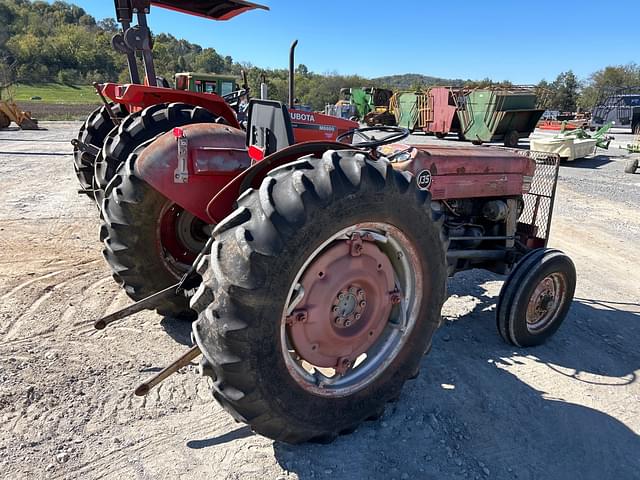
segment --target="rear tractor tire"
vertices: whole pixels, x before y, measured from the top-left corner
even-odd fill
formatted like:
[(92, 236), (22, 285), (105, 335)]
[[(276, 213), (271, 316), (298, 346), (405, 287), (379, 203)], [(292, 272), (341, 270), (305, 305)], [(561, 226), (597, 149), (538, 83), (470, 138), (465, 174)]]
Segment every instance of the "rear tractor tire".
[(140, 112), (131, 115), (122, 122), (118, 129), (106, 138), (103, 148), (95, 163), (96, 195), (96, 201), (101, 207), (109, 181), (113, 179), (121, 165), (126, 161), (136, 148), (148, 141), (177, 127), (198, 123), (226, 123), (225, 119), (216, 116), (204, 108), (181, 103), (174, 103), (170, 104), (159, 104), (148, 107)]
[(638, 168), (639, 164), (639, 160), (637, 158), (635, 159), (629, 159), (625, 164), (624, 173), (634, 174)]
[(420, 191), (410, 176), (394, 170), (386, 160), (371, 161), (364, 153), (327, 151), (321, 158), (310, 156), (271, 172), (259, 188), (240, 196), (237, 210), (217, 227), (211, 254), (204, 257), (197, 269), (204, 279), (190, 303), (200, 316), (193, 326), (194, 335), (203, 352), (202, 372), (213, 379), (213, 395), (234, 418), (250, 425), (254, 431), (278, 441), (297, 443), (308, 441), (327, 442), (354, 430), (361, 422), (381, 416), (387, 402), (397, 398), (405, 381), (417, 375), (422, 359), (440, 322), (447, 277), (445, 257), (446, 246), (440, 214), (432, 210), (429, 193)]
[[(103, 255), (111, 269), (113, 277), (133, 301), (139, 301), (178, 282), (195, 260), (207, 241), (207, 225), (162, 195), (136, 176), (133, 168), (137, 155), (143, 150), (142, 146), (118, 171), (110, 185), (102, 208), (100, 237), (104, 244)], [(164, 316), (193, 320), (197, 316), (189, 307), (187, 298), (176, 294), (157, 307), (158, 313)]]
[(438, 139), (445, 139), (447, 135), (447, 133), (443, 132), (436, 132), (435, 135)]
[(564, 321), (572, 303), (576, 285), (576, 272), (574, 264), (568, 256), (556, 249), (538, 249), (529, 253), (522, 258), (505, 282), (501, 290), (496, 313), (497, 327), (501, 336), (506, 342), (519, 347), (530, 347), (540, 345), (555, 333)]
[[(103, 106), (93, 111), (82, 126), (78, 134), (78, 140), (85, 144), (91, 145), (98, 149), (102, 149), (105, 139), (116, 126), (106, 106)], [(82, 189), (89, 197), (94, 198), (94, 187), (93, 182), (95, 163), (96, 157), (90, 153), (82, 151), (76, 147), (73, 152), (74, 160), (74, 169), (77, 177)], [(110, 104), (111, 114), (116, 118), (122, 118), (126, 117), (128, 113), (125, 106), (118, 104)]]

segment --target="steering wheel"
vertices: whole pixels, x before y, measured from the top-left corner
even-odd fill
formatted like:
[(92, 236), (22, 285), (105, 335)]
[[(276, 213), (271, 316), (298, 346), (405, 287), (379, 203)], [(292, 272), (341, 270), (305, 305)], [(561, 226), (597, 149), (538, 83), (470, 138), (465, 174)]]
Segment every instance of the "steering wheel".
[(230, 93), (222, 97), (224, 101), (232, 107), (237, 110), (240, 99), (245, 96), (249, 94), (249, 89), (241, 89)]
[[(394, 127), (370, 127), (354, 129), (338, 136), (335, 141), (346, 143), (342, 141), (351, 136), (352, 141), (350, 144), (355, 147), (362, 148), (369, 148), (374, 149), (381, 146), (398, 142), (406, 138), (410, 135), (410, 131), (406, 128)], [(368, 132), (383, 132), (383, 137), (377, 138)], [(356, 142), (356, 137), (362, 140)]]

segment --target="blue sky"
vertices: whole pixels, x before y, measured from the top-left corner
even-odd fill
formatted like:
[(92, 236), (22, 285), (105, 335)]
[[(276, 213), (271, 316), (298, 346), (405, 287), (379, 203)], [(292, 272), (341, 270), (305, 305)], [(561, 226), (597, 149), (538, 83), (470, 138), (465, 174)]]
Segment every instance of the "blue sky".
[[(297, 61), (319, 73), (334, 72), (372, 77), (400, 73), (418, 73), (448, 78), (510, 80), (519, 83), (536, 83), (541, 79), (553, 80), (559, 72), (571, 69), (582, 79), (604, 66), (640, 62), (640, 39), (634, 26), (640, 17), (640, 1), (618, 0), (610, 5), (592, 0), (584, 2), (539, 0), (522, 2), (503, 0), (487, 1), (405, 0), (401, 2), (353, 0), (265, 0), (271, 11), (253, 11), (226, 22), (215, 22), (154, 8), (149, 21), (154, 32), (168, 32), (206, 47), (212, 47), (222, 54), (263, 67), (286, 67), (288, 47), (293, 39), (300, 39)], [(114, 15), (112, 1), (74, 0), (98, 19)]]

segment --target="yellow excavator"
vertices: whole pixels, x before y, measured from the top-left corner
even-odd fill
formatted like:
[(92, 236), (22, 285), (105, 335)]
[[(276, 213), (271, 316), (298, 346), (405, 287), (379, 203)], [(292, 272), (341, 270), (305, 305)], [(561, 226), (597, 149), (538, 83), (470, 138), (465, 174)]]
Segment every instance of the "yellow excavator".
[(0, 100), (0, 130), (9, 127), (12, 122), (16, 123), (22, 130), (37, 130), (38, 128), (37, 120), (32, 118), (30, 112), (24, 112), (12, 101), (4, 100)]

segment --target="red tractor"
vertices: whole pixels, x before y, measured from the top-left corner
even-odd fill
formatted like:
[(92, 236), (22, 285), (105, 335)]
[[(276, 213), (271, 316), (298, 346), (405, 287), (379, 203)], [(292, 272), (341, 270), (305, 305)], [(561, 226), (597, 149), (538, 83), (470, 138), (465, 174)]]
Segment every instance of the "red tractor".
[[(329, 441), (382, 414), (386, 403), (398, 397), (404, 382), (418, 375), (423, 355), (430, 349), (434, 333), (440, 325), (447, 278), (464, 269), (479, 268), (507, 275), (496, 310), (498, 332), (506, 342), (521, 347), (540, 345), (558, 329), (569, 311), (575, 290), (576, 274), (572, 261), (560, 251), (547, 248), (559, 165), (558, 157), (496, 148), (425, 146), (402, 143), (410, 132), (392, 127), (355, 129), (330, 140), (296, 142), (296, 125), (303, 121), (278, 101), (251, 100), (246, 133), (231, 122), (193, 121), (136, 145), (109, 185), (103, 205), (105, 256), (133, 298), (147, 296), (135, 304), (96, 322), (97, 329), (145, 308), (175, 313), (194, 312), (192, 349), (135, 391), (141, 396), (172, 373), (201, 355), (201, 372), (212, 379), (214, 397), (235, 418), (261, 434), (283, 442)], [(199, 14), (231, 3), (246, 9), (245, 2), (201, 1), (180, 8)], [(168, 283), (167, 271), (174, 272), (175, 284)], [(169, 237), (175, 244), (162, 243)]]

